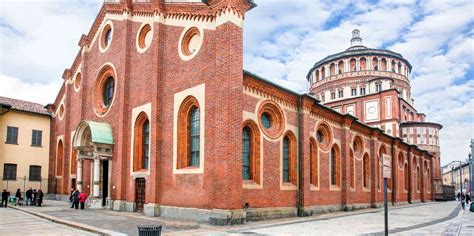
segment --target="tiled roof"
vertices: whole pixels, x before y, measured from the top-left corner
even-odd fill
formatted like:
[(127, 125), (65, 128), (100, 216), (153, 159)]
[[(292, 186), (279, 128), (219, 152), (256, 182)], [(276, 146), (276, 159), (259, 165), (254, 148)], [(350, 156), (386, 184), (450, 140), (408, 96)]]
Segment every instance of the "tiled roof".
[(6, 105), (11, 106), (11, 109), (21, 111), (30, 112), (45, 115), (50, 115), (46, 109), (40, 104), (21, 100), (10, 98), (0, 96), (0, 105)]

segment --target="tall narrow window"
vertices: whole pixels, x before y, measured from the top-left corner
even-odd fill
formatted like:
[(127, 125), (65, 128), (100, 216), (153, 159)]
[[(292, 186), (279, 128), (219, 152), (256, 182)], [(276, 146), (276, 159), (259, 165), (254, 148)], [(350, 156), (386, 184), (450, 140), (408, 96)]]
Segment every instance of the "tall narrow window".
[(290, 182), (289, 163), (290, 165), (289, 160), (289, 140), (287, 136), (286, 135), (283, 141), (283, 182)]
[(199, 108), (195, 107), (193, 107), (190, 112), (189, 119), (189, 141), (190, 139), (189, 160), (190, 166), (199, 166), (199, 162), (200, 136), (200, 113)]
[(360, 88), (360, 95), (365, 95), (366, 93), (366, 91), (365, 86), (364, 88)]
[(315, 186), (319, 186), (319, 179), (318, 152), (317, 145), (316, 141), (312, 138), (311, 137), (310, 144), (310, 166), (311, 164), (310, 171), (310, 183)]
[(11, 144), (18, 144), (18, 127), (7, 126), (7, 136), (6, 143)]
[(148, 169), (149, 155), (149, 122), (150, 121), (146, 120), (143, 125), (142, 128), (142, 144), (143, 148), (142, 159), (142, 168), (144, 169)]
[(32, 133), (32, 144), (30, 145), (35, 146), (41, 146), (42, 144), (42, 131), (40, 130), (33, 130)]
[(417, 174), (416, 172), (417, 180), (417, 190), (420, 191), (421, 189), (421, 182), (423, 175), (420, 171), (420, 167), (417, 167)]
[(370, 162), (369, 157), (366, 153), (363, 158), (363, 172), (364, 170), (363, 179), (363, 184), (364, 188), (369, 188), (370, 169)]
[(58, 143), (56, 153), (56, 175), (58, 176), (62, 176), (63, 160), (63, 144), (61, 139)]
[(350, 186), (351, 188), (355, 188), (355, 158), (353, 153), (351, 149), (350, 154)]
[(337, 154), (335, 149), (334, 146), (331, 150), (330, 156), (331, 178), (331, 185), (337, 185)]
[(248, 127), (244, 127), (242, 135), (242, 176), (244, 180), (248, 180), (252, 179), (251, 166), (251, 132), (249, 128)]

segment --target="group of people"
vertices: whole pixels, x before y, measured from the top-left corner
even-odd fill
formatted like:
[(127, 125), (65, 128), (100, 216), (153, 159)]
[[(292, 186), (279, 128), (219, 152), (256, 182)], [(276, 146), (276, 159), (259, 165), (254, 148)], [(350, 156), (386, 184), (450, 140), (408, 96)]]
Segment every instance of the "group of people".
[(77, 210), (79, 207), (80, 204), (80, 208), (82, 211), (85, 207), (85, 203), (87, 199), (88, 195), (84, 192), (80, 192), (77, 188), (71, 190), (70, 201), (71, 202), (72, 202), (71, 208), (75, 208)]
[(462, 208), (465, 209), (465, 206), (470, 204), (468, 203), (471, 202), (472, 202), (471, 197), (469, 193), (458, 193), (457, 195), (457, 199), (461, 202)]
[[(44, 194), (41, 188), (37, 190), (30, 187), (25, 193), (26, 197), (26, 203), (24, 203), (28, 206), (41, 206), (43, 201)], [(18, 188), (15, 194), (15, 205), (18, 206), (23, 205), (24, 199), (22, 196), (22, 193), (20, 188)], [(3, 189), (2, 196), (2, 203), (0, 206), (7, 207), (10, 196), (10, 192), (9, 192), (5, 189)]]

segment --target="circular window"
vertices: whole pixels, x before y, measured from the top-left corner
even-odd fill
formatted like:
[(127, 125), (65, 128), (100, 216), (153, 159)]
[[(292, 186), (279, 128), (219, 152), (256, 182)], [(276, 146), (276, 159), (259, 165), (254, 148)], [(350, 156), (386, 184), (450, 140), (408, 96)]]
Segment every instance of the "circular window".
[(110, 65), (106, 65), (100, 72), (97, 79), (95, 87), (94, 96), (95, 105), (94, 108), (95, 113), (99, 116), (104, 116), (111, 106), (114, 100), (115, 88), (116, 87), (115, 74), (113, 69)]
[(144, 52), (151, 44), (153, 36), (151, 24), (146, 24), (142, 26), (137, 37), (137, 41), (138, 51), (140, 52)]
[(192, 27), (186, 30), (185, 30), (180, 39), (179, 46), (179, 53), (182, 59), (186, 61), (192, 59), (198, 52), (202, 44), (203, 39), (202, 38), (202, 31), (201, 31), (196, 27)]
[(102, 30), (100, 38), (100, 48), (102, 52), (108, 49), (112, 41), (113, 33), (113, 31), (111, 23), (106, 24)]
[(321, 149), (325, 151), (329, 150), (330, 146), (331, 148), (332, 140), (332, 134), (331, 129), (328, 124), (324, 123), (320, 123), (318, 126), (317, 131), (316, 131), (318, 143)]
[(263, 102), (260, 106), (258, 114), (260, 118), (259, 120), (259, 124), (266, 136), (271, 137), (269, 138), (275, 139), (281, 136), (283, 132), (285, 122), (283, 112), (278, 105), (274, 102), (269, 100)]
[(61, 104), (60, 106), (58, 116), (59, 114), (59, 119), (62, 120), (64, 116), (65, 109), (64, 104)]
[(74, 87), (77, 92), (80, 88), (81, 82), (81, 73), (78, 73), (76, 76), (75, 80), (74, 81)]
[(359, 156), (358, 157), (362, 154), (363, 150), (363, 142), (360, 136), (356, 136), (354, 139), (353, 144), (353, 149), (355, 156)]
[(270, 116), (267, 112), (264, 112), (261, 117), (261, 122), (263, 127), (267, 129), (269, 129), (271, 127), (271, 123)]

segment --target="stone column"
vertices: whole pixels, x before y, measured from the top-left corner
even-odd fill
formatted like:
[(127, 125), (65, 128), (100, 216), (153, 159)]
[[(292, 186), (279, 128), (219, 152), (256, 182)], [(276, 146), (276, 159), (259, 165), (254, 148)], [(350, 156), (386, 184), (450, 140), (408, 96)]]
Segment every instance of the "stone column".
[(80, 160), (77, 160), (77, 188), (81, 193), (82, 191), (82, 168), (83, 170), (82, 163), (82, 159), (78, 159)]
[(94, 168), (93, 183), (94, 187), (93, 188), (93, 197), (99, 197), (100, 187), (99, 182), (100, 184), (100, 160), (97, 156), (94, 160)]

